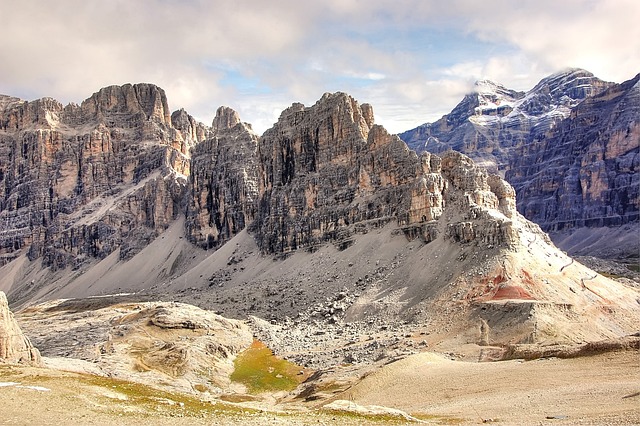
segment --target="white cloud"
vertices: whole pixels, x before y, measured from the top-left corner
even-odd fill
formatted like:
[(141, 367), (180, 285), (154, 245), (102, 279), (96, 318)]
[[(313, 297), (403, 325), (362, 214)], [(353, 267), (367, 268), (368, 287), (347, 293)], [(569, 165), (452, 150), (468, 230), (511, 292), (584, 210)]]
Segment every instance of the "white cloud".
[[(325, 91), (344, 91), (374, 106), (378, 121), (396, 132), (435, 118), (449, 111), (477, 78), (488, 78), (518, 90), (530, 89), (541, 77), (568, 66), (584, 67), (602, 78), (620, 82), (640, 72), (640, 26), (635, 21), (640, 14), (640, 3), (635, 0), (484, 0), (452, 0), (445, 2), (437, 0), (329, 0), (320, 2), (241, 0), (162, 0), (112, 1), (60, 0), (44, 2), (33, 0), (0, 0), (4, 23), (0, 27), (0, 58), (0, 93), (29, 98), (51, 96), (65, 102), (79, 102), (105, 85), (152, 81), (165, 89), (172, 109), (182, 108), (208, 124), (221, 103), (234, 108), (261, 133), (276, 120), (281, 109), (297, 101), (312, 105)], [(454, 36), (458, 44), (448, 45), (447, 36)], [(457, 52), (461, 42), (470, 44)]]

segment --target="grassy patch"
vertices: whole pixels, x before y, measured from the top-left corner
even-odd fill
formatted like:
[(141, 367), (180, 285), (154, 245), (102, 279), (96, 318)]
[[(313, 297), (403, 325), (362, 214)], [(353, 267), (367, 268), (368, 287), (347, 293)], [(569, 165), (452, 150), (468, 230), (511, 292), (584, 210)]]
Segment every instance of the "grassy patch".
[(620, 275), (602, 271), (598, 271), (599, 274), (608, 278), (614, 279), (618, 279), (623, 277), (623, 275)]
[(245, 385), (250, 393), (258, 393), (270, 391), (289, 391), (297, 387), (309, 374), (300, 374), (300, 372), (305, 370), (301, 367), (288, 361), (276, 357), (271, 350), (259, 341), (255, 340), (250, 348), (238, 355), (234, 362), (235, 369), (231, 376), (231, 380)]
[(384, 414), (366, 414), (340, 410), (327, 409), (323, 409), (322, 412), (333, 417), (333, 420), (344, 419), (345, 422), (350, 421), (365, 421), (368, 423), (379, 423), (387, 425), (399, 424), (405, 425), (410, 421), (400, 415)]
[(142, 384), (97, 376), (85, 376), (87, 384), (98, 386), (127, 396), (126, 402), (121, 402), (120, 405), (129, 405), (144, 409), (150, 413), (159, 413), (170, 416), (175, 415), (190, 417), (195, 417), (223, 415), (242, 415), (255, 413), (259, 411), (227, 404), (204, 401), (186, 394), (165, 392)]
[(454, 425), (461, 424), (465, 422), (465, 420), (460, 418), (454, 417), (427, 414), (425, 413), (415, 413), (411, 415), (419, 420), (442, 425)]
[(625, 266), (630, 270), (636, 272), (640, 272), (640, 263), (635, 263), (633, 264), (626, 264)]

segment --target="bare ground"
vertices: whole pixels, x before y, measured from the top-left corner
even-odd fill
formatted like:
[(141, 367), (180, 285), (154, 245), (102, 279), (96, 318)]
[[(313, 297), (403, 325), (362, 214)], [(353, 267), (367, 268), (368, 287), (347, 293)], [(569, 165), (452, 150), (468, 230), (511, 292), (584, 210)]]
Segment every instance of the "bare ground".
[[(475, 363), (452, 361), (430, 353), (417, 354), (379, 369), (332, 399), (344, 401), (343, 406), (384, 406), (399, 409), (428, 424), (470, 424), (603, 425), (640, 424), (640, 351), (630, 350), (570, 359), (549, 358), (530, 361), (515, 360), (491, 363)], [(387, 415), (366, 416), (322, 410), (329, 400), (319, 404), (295, 402), (260, 408), (198, 401), (190, 396), (166, 393), (139, 385), (82, 374), (32, 367), (0, 366), (0, 382), (40, 387), (48, 390), (11, 385), (0, 386), (0, 424), (41, 425), (99, 424), (138, 425), (225, 424), (273, 425), (286, 424), (405, 424), (413, 421)]]
[(372, 374), (338, 397), (360, 403), (391, 406), (422, 417), (437, 417), (461, 424), (475, 424), (489, 421), (500, 424), (640, 424), (640, 351), (631, 350), (571, 359), (546, 358), (530, 361), (517, 360), (489, 363), (473, 363), (453, 361), (428, 353), (418, 354), (389, 365)]

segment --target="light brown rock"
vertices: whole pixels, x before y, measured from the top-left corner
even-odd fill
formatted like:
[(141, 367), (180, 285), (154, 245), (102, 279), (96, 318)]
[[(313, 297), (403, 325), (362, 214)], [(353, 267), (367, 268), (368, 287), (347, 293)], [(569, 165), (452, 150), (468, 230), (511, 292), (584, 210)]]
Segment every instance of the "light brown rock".
[(23, 334), (12, 313), (9, 308), (6, 295), (0, 291), (0, 362), (19, 363), (23, 363), (39, 365), (41, 362), (40, 352), (31, 343), (28, 337)]

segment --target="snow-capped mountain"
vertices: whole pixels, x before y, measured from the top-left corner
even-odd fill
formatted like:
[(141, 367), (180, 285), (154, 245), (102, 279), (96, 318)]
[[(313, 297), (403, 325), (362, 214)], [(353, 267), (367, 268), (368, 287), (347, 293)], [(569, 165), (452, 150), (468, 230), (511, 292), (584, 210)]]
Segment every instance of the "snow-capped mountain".
[[(571, 69), (546, 77), (526, 93), (512, 91), (492, 82), (481, 81), (476, 84), (474, 92), (466, 96), (450, 114), (399, 135), (416, 152), (427, 151), (437, 153), (451, 149), (464, 153), (491, 171), (499, 173), (516, 188), (519, 211), (550, 233), (561, 233), (566, 246), (556, 239), (556, 243), (575, 254), (592, 254), (615, 257), (638, 253), (640, 243), (637, 236), (640, 201), (638, 190), (640, 105), (637, 77), (621, 84), (604, 82), (585, 70)], [(578, 229), (608, 228), (616, 232), (623, 226), (625, 236), (635, 236), (634, 242), (625, 237), (623, 242), (618, 238), (612, 238), (608, 229), (588, 245), (576, 244), (572, 236)]]
[(416, 152), (427, 151), (437, 153), (452, 149), (465, 153), (491, 171), (503, 174), (508, 164), (509, 153), (510, 149), (527, 143), (540, 137), (559, 122), (569, 116), (571, 109), (587, 97), (597, 93), (612, 85), (593, 76), (590, 72), (579, 69), (570, 69), (547, 77), (526, 93), (508, 89), (501, 85), (487, 80), (477, 82), (472, 93), (467, 95), (450, 113), (433, 123), (427, 123), (398, 135)]

